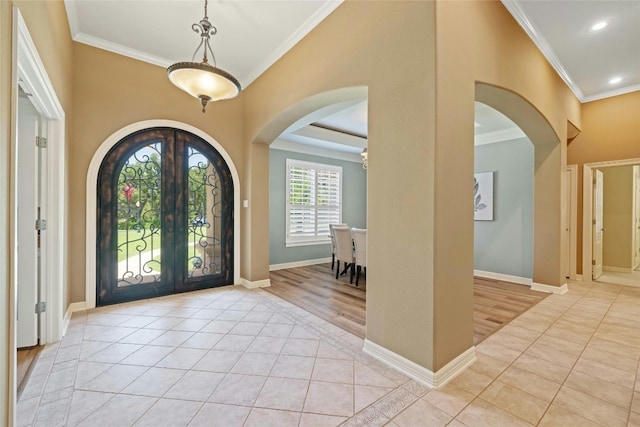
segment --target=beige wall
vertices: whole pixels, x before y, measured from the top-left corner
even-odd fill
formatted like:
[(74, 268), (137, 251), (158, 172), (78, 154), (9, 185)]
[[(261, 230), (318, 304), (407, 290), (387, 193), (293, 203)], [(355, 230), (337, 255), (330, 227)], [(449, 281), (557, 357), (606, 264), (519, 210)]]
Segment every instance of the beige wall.
[(605, 229), (603, 241), (603, 266), (630, 269), (632, 261), (632, 235), (633, 183), (633, 166), (602, 168), (604, 182), (603, 199), (603, 225)]
[[(471, 204), (473, 164), (473, 104), (477, 80), (523, 96), (553, 130), (557, 140), (566, 141), (567, 119), (580, 128), (580, 105), (499, 1), (377, 2), (347, 1), (236, 99), (209, 106), (206, 115), (199, 113), (198, 102), (171, 86), (161, 68), (77, 44), (73, 48), (74, 68), (48, 65), (63, 75), (52, 80), (59, 85), (74, 76), (73, 98), (65, 87), (63, 97), (74, 119), (69, 147), (69, 241), (77, 242), (69, 251), (69, 302), (84, 300), (84, 240), (86, 175), (88, 165), (97, 147), (113, 132), (132, 122), (157, 118), (177, 120), (196, 126), (216, 138), (231, 155), (243, 181), (241, 197), (249, 199), (249, 208), (242, 211), (242, 275), (250, 280), (268, 279), (268, 151), (267, 146), (301, 111), (315, 103), (321, 105), (331, 99), (316, 96), (342, 88), (368, 88), (369, 110), (369, 167), (368, 171), (369, 287), (367, 318), (368, 339), (435, 372), (472, 345), (472, 317), (473, 225)], [(536, 217), (536, 226), (551, 249), (544, 265), (537, 255), (534, 279), (553, 285), (559, 284), (560, 267), (558, 243), (560, 238), (560, 174), (564, 161), (564, 144), (555, 144), (543, 130), (539, 138), (546, 149), (537, 163), (536, 186), (547, 191)], [(515, 102), (513, 114), (521, 128), (536, 133), (527, 108)], [(45, 12), (51, 7), (40, 5), (35, 10)], [(7, 10), (3, 2), (3, 25)], [(2, 86), (8, 85), (3, 71)], [(46, 26), (59, 24), (55, 19)]]
[[(561, 220), (560, 215), (560, 177), (566, 149), (557, 140), (566, 140), (566, 123), (569, 118), (574, 123), (580, 123), (580, 104), (528, 37), (498, 1), (437, 1), (437, 94), (436, 178), (435, 252), (438, 263), (436, 267), (436, 329), (442, 333), (436, 336), (437, 345), (436, 366), (441, 367), (462, 349), (460, 341), (454, 346), (450, 326), (455, 324), (454, 330), (467, 332), (469, 320), (460, 312), (461, 300), (465, 311), (472, 306), (473, 227), (472, 214), (472, 188), (466, 182), (472, 182), (473, 166), (473, 99), (480, 99), (510, 117), (527, 135), (535, 145), (534, 282), (555, 286), (562, 284), (560, 241)], [(492, 90), (486, 86), (501, 88)]]
[(69, 152), (69, 214), (70, 224), (68, 232), (70, 241), (76, 242), (69, 250), (69, 279), (71, 291), (70, 302), (85, 301), (85, 221), (95, 222), (96, 218), (86, 218), (86, 185), (88, 166), (96, 150), (111, 134), (127, 125), (144, 120), (163, 119), (179, 121), (196, 127), (209, 134), (225, 148), (242, 177), (244, 159), (242, 141), (242, 97), (233, 100), (210, 104), (205, 115), (201, 111), (199, 101), (176, 88), (169, 81), (163, 68), (74, 42), (75, 65), (74, 96), (74, 114), (75, 120)]
[(582, 225), (583, 205), (582, 201), (583, 187), (582, 182), (583, 164), (588, 163), (628, 159), (640, 158), (640, 122), (638, 114), (640, 110), (640, 91), (582, 104), (582, 120), (581, 133), (568, 145), (567, 156), (567, 164), (578, 164), (578, 236), (577, 265), (578, 273), (582, 273)]
[[(368, 86), (369, 117), (368, 220), (368, 278), (374, 285), (368, 287), (367, 338), (430, 369), (433, 365), (433, 286), (431, 282), (433, 230), (426, 219), (432, 217), (433, 164), (434, 112), (434, 4), (427, 2), (346, 2), (245, 91), (245, 125), (248, 147), (252, 153), (259, 153), (267, 147), (253, 142), (269, 143), (297, 117), (289, 108), (297, 104), (300, 116), (309, 105), (329, 100), (319, 100), (313, 96), (342, 88), (353, 88), (353, 96), (362, 95), (361, 86)], [(253, 271), (257, 278), (268, 278), (268, 248), (252, 254)], [(268, 193), (268, 182), (257, 176), (251, 179), (251, 198)], [(252, 230), (268, 230), (268, 217), (261, 215), (252, 218)], [(267, 172), (268, 164), (265, 155), (261, 162), (252, 164), (251, 170)], [(400, 211), (404, 213), (402, 220), (397, 216)]]
[[(317, 94), (343, 87), (367, 85), (369, 96), (369, 165), (368, 174), (369, 284), (367, 308), (367, 338), (435, 372), (472, 345), (472, 315), (473, 228), (470, 184), (473, 171), (473, 105), (476, 81), (488, 83), (526, 97), (531, 104), (513, 102), (513, 114), (522, 128), (536, 135), (540, 146), (536, 165), (540, 202), (535, 225), (541, 231), (537, 259), (546, 251), (546, 264), (539, 262), (534, 275), (540, 282), (557, 286), (561, 284), (560, 251), (560, 179), (565, 150), (567, 120), (580, 124), (580, 104), (536, 48), (499, 2), (346, 2), (245, 92), (245, 132), (249, 152), (257, 153), (264, 148), (251, 143), (268, 143), (295, 118), (289, 108)], [(252, 272), (256, 278), (268, 278), (268, 256), (262, 249), (253, 253)], [(267, 184), (251, 177), (251, 195), (267, 192)], [(267, 229), (266, 217), (252, 217), (251, 229)], [(266, 161), (252, 163), (251, 170), (266, 171)], [(541, 121), (546, 129), (537, 130)]]
[[(9, 358), (13, 353), (14, 343), (8, 330), (9, 318), (12, 314), (8, 308), (9, 290), (9, 263), (10, 259), (8, 249), (9, 223), (9, 191), (11, 148), (11, 119), (12, 21), (12, 6), (17, 6), (20, 10), (49, 77), (54, 87), (57, 96), (66, 114), (66, 126), (69, 130), (72, 125), (72, 106), (73, 54), (63, 1), (15, 1), (0, 1), (0, 38), (1, 42), (0, 79), (0, 152), (0, 221), (2, 227), (0, 234), (0, 306), (5, 317), (0, 333), (0, 384), (2, 384), (2, 396), (12, 396), (15, 386), (8, 378), (9, 362), (13, 357)], [(0, 401), (0, 424), (11, 425), (7, 399), (3, 398)], [(69, 293), (66, 285), (63, 293)], [(65, 298), (65, 307), (69, 299)], [(67, 134), (67, 145), (70, 140)]]

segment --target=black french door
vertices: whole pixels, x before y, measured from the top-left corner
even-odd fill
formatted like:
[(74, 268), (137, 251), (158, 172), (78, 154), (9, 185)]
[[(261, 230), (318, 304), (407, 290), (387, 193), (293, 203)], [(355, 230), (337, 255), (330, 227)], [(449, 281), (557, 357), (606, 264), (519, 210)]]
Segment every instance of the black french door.
[(101, 166), (98, 179), (97, 238), (97, 306), (232, 284), (233, 280), (233, 183), (230, 171), (222, 156), (203, 139), (186, 131), (170, 128), (151, 128), (134, 133), (120, 140), (106, 156)]

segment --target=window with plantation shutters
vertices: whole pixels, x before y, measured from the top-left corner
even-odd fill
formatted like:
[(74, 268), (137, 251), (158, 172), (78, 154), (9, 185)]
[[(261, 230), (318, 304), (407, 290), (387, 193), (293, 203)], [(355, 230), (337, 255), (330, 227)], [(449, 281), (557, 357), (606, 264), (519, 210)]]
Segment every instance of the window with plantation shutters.
[(287, 194), (286, 225), (286, 246), (294, 246), (330, 243), (329, 224), (342, 222), (342, 168), (337, 166), (307, 162), (291, 159), (286, 159)]

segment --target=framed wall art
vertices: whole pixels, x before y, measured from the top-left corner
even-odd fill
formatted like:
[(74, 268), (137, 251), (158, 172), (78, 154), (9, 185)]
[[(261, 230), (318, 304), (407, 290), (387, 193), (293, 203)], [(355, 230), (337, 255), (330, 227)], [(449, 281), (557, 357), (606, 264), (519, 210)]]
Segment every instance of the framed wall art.
[(474, 173), (474, 220), (481, 221), (493, 221), (493, 178), (494, 172)]

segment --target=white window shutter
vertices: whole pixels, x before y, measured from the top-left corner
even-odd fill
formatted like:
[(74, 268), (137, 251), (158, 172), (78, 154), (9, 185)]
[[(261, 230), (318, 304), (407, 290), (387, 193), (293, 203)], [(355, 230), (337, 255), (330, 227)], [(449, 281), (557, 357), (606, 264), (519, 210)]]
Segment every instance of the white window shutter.
[(287, 244), (316, 242), (321, 243), (327, 243), (329, 236), (329, 224), (341, 222), (342, 208), (341, 204), (342, 182), (342, 168), (337, 166), (306, 162), (291, 159), (287, 159)]

